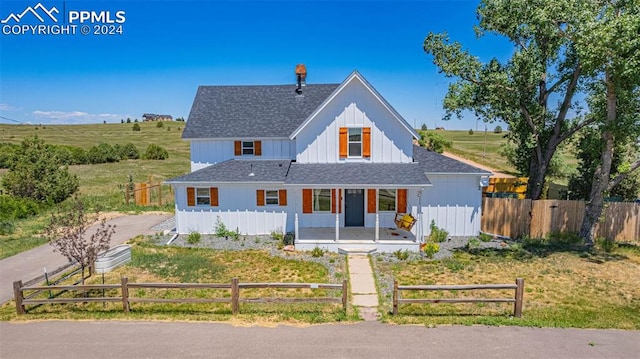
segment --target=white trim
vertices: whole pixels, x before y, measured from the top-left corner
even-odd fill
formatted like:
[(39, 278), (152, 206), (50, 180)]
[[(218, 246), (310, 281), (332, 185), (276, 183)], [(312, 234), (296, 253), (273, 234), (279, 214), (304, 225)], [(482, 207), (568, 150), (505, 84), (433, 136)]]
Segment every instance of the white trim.
[(314, 111), (289, 137), (290, 140), (294, 140), (299, 133), (331, 102), (338, 96), (349, 83), (355, 79), (359, 80), (362, 85), (370, 92), (395, 119), (399, 121), (406, 130), (411, 134), (413, 138), (421, 138), (416, 132), (404, 119), (364, 78), (357, 70), (354, 70), (322, 104), (317, 108)]

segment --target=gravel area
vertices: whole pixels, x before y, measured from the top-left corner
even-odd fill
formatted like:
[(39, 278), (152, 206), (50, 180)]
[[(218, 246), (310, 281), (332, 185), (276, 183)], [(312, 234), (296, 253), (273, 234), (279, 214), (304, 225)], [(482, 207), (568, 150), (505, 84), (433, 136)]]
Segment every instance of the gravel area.
[[(232, 238), (219, 238), (214, 235), (202, 234), (199, 242), (194, 244), (187, 242), (188, 235), (179, 235), (171, 242), (170, 246), (175, 246), (197, 248), (208, 248), (218, 250), (263, 250), (269, 253), (269, 255), (288, 259), (306, 261), (318, 263), (324, 265), (327, 269), (332, 282), (341, 282), (346, 275), (346, 261), (345, 256), (335, 253), (326, 253), (321, 257), (313, 257), (310, 252), (305, 252), (299, 251), (291, 252), (280, 249), (281, 245), (279, 240), (274, 239), (268, 235), (241, 235), (237, 240)], [(152, 238), (153, 242), (158, 245), (166, 245), (175, 235), (175, 219), (173, 218), (154, 226), (153, 230), (164, 233), (161, 235), (157, 235)]]
[[(440, 247), (440, 251), (434, 255), (433, 259), (426, 258), (421, 253), (413, 252), (408, 252), (408, 258), (403, 260), (397, 258), (395, 254), (391, 253), (379, 253), (373, 254), (373, 258), (372, 262), (374, 275), (379, 283), (379, 288), (381, 296), (386, 299), (384, 302), (391, 303), (393, 288), (393, 283), (394, 279), (391, 273), (380, 271), (377, 264), (381, 262), (388, 263), (395, 263), (405, 261), (428, 260), (439, 260), (451, 258), (455, 250), (467, 247), (478, 248), (491, 248), (498, 249), (506, 247), (507, 243), (499, 239), (494, 239), (487, 242), (483, 242), (477, 239), (466, 237), (450, 237), (446, 241), (439, 243)], [(384, 310), (390, 310), (390, 307), (383, 309)]]

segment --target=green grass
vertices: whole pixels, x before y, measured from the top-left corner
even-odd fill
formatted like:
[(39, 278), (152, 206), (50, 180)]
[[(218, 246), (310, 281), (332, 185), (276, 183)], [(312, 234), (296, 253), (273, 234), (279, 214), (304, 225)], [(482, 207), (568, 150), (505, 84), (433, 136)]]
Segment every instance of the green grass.
[[(132, 131), (132, 124), (51, 125), (42, 126), (24, 125), (0, 125), (0, 143), (20, 143), (24, 137), (36, 134), (50, 144), (78, 146), (87, 149), (100, 143), (119, 144), (134, 143), (142, 154), (149, 144), (159, 144), (167, 149), (170, 157), (166, 160), (130, 160), (103, 164), (70, 166), (70, 172), (77, 175), (80, 181), (79, 193), (92, 209), (99, 207), (101, 211), (137, 212), (144, 211), (173, 211), (173, 196), (168, 185), (163, 186), (163, 206), (138, 207), (132, 204), (126, 206), (123, 186), (131, 174), (134, 182), (160, 181), (189, 172), (190, 167), (189, 150), (189, 143), (180, 138), (185, 123), (181, 122), (165, 123), (163, 128), (157, 128), (155, 123), (140, 123), (141, 132)], [(46, 243), (46, 239), (39, 235), (50, 215), (50, 211), (44, 211), (40, 216), (15, 222), (16, 231), (9, 235), (0, 235), (0, 259), (7, 257)], [(1, 177), (7, 170), (0, 170)], [(158, 195), (152, 192), (152, 200)]]
[[(453, 142), (453, 147), (446, 150), (448, 152), (509, 174), (518, 175), (514, 167), (502, 156), (498, 152), (501, 145), (508, 142), (505, 137), (506, 133), (497, 134), (490, 130), (486, 132), (486, 144), (485, 141), (485, 131), (477, 131), (471, 136), (468, 131), (452, 130), (441, 131), (429, 130), (429, 132), (435, 132), (445, 137)], [(568, 171), (574, 171), (577, 166), (577, 161), (575, 156), (572, 151), (572, 143), (567, 143), (567, 150), (561, 154)], [(566, 180), (554, 180), (554, 182), (559, 182), (566, 185)]]
[[(120, 283), (120, 276), (126, 276), (130, 282), (177, 282), (230, 283), (232, 278), (238, 277), (241, 283), (252, 282), (298, 282), (325, 283), (336, 282), (336, 278), (331, 278), (326, 267), (317, 263), (300, 260), (294, 255), (290, 258), (272, 257), (265, 251), (221, 251), (204, 249), (156, 246), (138, 237), (133, 241), (132, 262), (105, 275), (105, 283)], [(109, 319), (128, 320), (141, 319), (164, 320), (191, 320), (224, 321), (269, 325), (275, 323), (302, 324), (353, 321), (359, 320), (356, 311), (350, 307), (345, 314), (340, 304), (297, 303), (293, 304), (275, 304), (241, 303), (240, 314), (232, 316), (229, 303), (185, 304), (161, 303), (131, 303), (131, 313), (125, 314), (120, 303), (90, 303), (59, 305), (46, 305), (28, 308), (28, 314), (21, 316), (15, 315), (15, 304), (9, 303), (0, 308), (0, 319), (13, 321), (47, 319)], [(230, 297), (229, 290), (162, 290), (137, 289), (130, 292), (132, 297), (163, 298), (168, 299), (185, 298)], [(256, 297), (284, 297), (341, 296), (338, 291), (312, 289), (278, 290), (280, 289), (241, 289), (241, 298)], [(345, 261), (340, 261), (343, 265), (338, 267), (338, 274), (344, 277), (346, 270)], [(101, 277), (97, 275), (90, 278), (87, 283), (101, 283)], [(120, 292), (114, 289), (106, 295), (118, 296)], [(101, 291), (91, 291), (90, 296), (102, 296)], [(67, 292), (64, 296), (73, 295)]]
[[(589, 251), (567, 242), (551, 241), (547, 242), (531, 242), (516, 246), (511, 250), (471, 250), (467, 252), (456, 252), (453, 258), (439, 261), (406, 261), (392, 264), (379, 261), (371, 261), (377, 268), (376, 279), (383, 290), (379, 292), (384, 322), (428, 325), (456, 324), (471, 325), (476, 324), (548, 327), (607, 328), (640, 330), (640, 287), (636, 281), (640, 276), (640, 247), (636, 244), (621, 245), (611, 253)], [(513, 304), (401, 304), (398, 316), (391, 315), (391, 297), (388, 283), (395, 277), (401, 285), (442, 284), (514, 283), (516, 277), (525, 278), (523, 318), (513, 318)], [(466, 296), (471, 297), (513, 297), (513, 290), (499, 291), (433, 292), (429, 293), (403, 292), (403, 297), (429, 297), (438, 298)]]

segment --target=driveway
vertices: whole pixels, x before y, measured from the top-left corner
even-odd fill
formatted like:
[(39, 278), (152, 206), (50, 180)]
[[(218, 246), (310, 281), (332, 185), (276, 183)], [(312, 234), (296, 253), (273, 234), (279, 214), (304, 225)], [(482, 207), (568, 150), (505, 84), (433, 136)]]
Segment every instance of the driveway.
[(434, 328), (388, 325), (372, 322), (348, 324), (319, 325), (303, 328), (280, 326), (275, 328), (253, 327), (237, 327), (219, 323), (83, 321), (74, 322), (60, 321), (0, 323), (0, 357), (5, 358), (304, 358), (581, 358), (636, 358), (640, 349), (640, 331), (559, 329), (514, 327), (446, 326)]
[[(19, 280), (26, 281), (39, 276), (43, 274), (45, 268), (50, 272), (68, 263), (67, 259), (58, 253), (53, 253), (53, 247), (48, 244), (43, 245), (7, 258), (0, 260), (0, 304), (7, 302), (13, 298), (13, 282)], [(138, 235), (148, 235), (157, 233), (150, 228), (173, 216), (169, 214), (143, 214), (141, 215), (124, 215), (107, 221), (107, 224), (116, 225), (116, 231), (111, 240), (111, 246), (115, 246), (121, 244)], [(97, 225), (89, 228), (87, 232), (89, 235), (95, 232)]]

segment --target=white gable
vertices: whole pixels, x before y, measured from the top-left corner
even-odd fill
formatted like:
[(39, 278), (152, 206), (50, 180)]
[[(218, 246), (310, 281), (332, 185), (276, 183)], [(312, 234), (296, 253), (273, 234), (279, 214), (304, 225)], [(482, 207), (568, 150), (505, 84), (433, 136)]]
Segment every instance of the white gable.
[[(406, 163), (412, 161), (412, 139), (418, 135), (407, 123), (358, 73), (354, 71), (335, 91), (290, 137), (296, 140), (296, 160), (300, 163), (335, 163), (345, 161), (359, 161), (377, 163)], [(341, 127), (371, 128), (371, 138), (370, 142), (371, 154), (370, 158), (354, 159), (339, 159), (339, 131)]]

